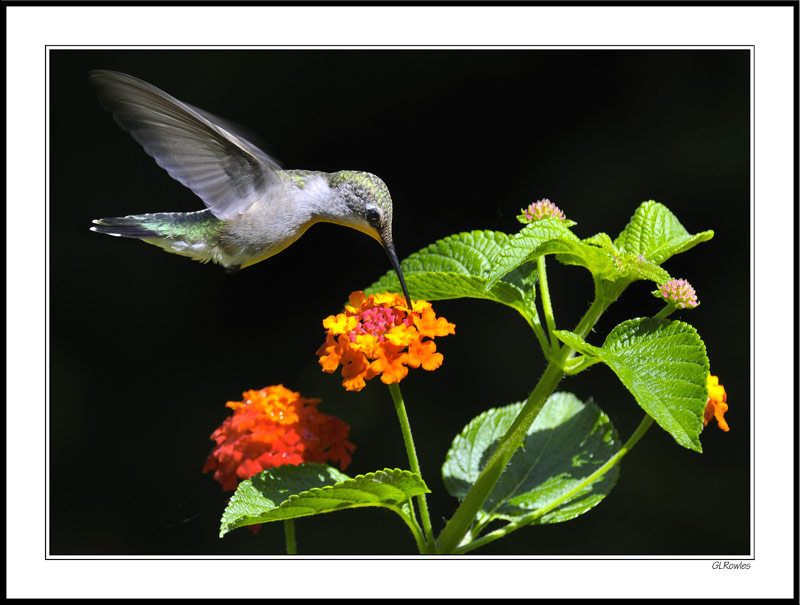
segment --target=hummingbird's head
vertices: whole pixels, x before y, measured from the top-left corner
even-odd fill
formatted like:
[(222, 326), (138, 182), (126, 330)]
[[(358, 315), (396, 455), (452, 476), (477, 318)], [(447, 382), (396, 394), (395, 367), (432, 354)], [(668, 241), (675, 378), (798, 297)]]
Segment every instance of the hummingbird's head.
[(378, 177), (370, 173), (350, 171), (342, 171), (331, 174), (330, 185), (343, 205), (338, 217), (342, 223), (365, 233), (385, 245), (392, 245), (392, 202), (388, 189), (383, 181)]
[(397, 274), (409, 306), (411, 308), (411, 302), (396, 253), (392, 235), (392, 213), (393, 209), (391, 197), (385, 184), (379, 177), (367, 172), (341, 171), (330, 175), (330, 185), (343, 207), (341, 214), (336, 221), (361, 231), (380, 242), (386, 251)]

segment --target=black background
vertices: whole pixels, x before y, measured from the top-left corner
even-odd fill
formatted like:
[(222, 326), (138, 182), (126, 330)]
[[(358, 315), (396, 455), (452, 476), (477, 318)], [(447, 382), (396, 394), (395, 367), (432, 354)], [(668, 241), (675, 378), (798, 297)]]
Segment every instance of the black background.
[[(744, 555), (750, 551), (749, 280), (749, 52), (741, 50), (297, 50), (50, 50), (50, 275), (50, 553), (77, 555), (281, 554), (284, 546), (281, 524), (266, 525), (256, 537), (246, 529), (216, 537), (227, 495), (202, 467), (212, 443), (207, 437), (230, 412), (223, 405), (248, 389), (278, 384), (324, 400), (319, 409), (348, 421), (357, 448), (348, 475), (408, 465), (388, 391), (377, 379), (358, 394), (343, 391), (340, 375), (322, 374), (314, 352), (324, 338), (321, 322), (354, 290), (365, 288), (389, 269), (388, 260), (376, 241), (335, 225), (317, 225), (282, 254), (233, 275), (133, 240), (106, 237), (87, 230), (93, 218), (148, 212), (198, 210), (203, 203), (159, 168), (98, 104), (86, 80), (89, 69), (114, 69), (140, 77), (180, 99), (245, 126), (268, 142), (263, 147), (287, 168), (370, 171), (386, 181), (394, 201), (394, 237), (401, 258), (447, 235), (478, 228), (516, 232), (519, 208), (546, 196), (563, 209), (582, 237), (603, 231), (615, 237), (641, 202), (651, 198), (667, 205), (691, 233), (714, 228), (715, 238), (665, 263), (670, 274), (692, 281), (702, 305), (674, 316), (694, 324), (705, 341), (714, 372), (728, 389), (730, 433), (711, 425), (702, 433), (703, 455), (685, 450), (655, 425), (622, 464), (619, 484), (599, 506), (572, 522), (520, 530), (474, 554), (635, 555)], [(486, 300), (436, 302), (437, 312), (456, 324), (456, 334), (436, 341), (446, 360), (437, 372), (413, 371), (402, 384), (424, 477), (433, 491), (428, 500), (437, 533), (457, 504), (443, 489), (439, 470), (453, 436), (483, 409), (525, 399), (545, 367), (534, 336), (514, 311)], [(401, 520), (385, 510), (361, 509), (296, 521), (301, 554), (414, 554), (414, 542)], [(562, 382), (559, 389), (594, 398), (627, 439), (643, 414), (609, 369), (599, 365)], [(551, 261), (548, 273), (559, 327), (572, 328), (592, 298), (589, 273)], [(627, 318), (657, 313), (652, 284), (632, 285), (595, 328), (589, 340), (598, 345), (613, 326)]]

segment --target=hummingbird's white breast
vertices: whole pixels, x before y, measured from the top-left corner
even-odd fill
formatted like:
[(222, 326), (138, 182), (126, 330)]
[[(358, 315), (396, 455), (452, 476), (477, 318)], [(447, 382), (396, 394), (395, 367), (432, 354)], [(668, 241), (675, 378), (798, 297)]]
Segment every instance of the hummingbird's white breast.
[(245, 266), (255, 264), (280, 252), (296, 241), (313, 224), (319, 221), (319, 211), (329, 205), (333, 193), (325, 178), (316, 174), (307, 174), (302, 178), (292, 175), (280, 184), (269, 188), (264, 196), (249, 207), (237, 218), (228, 221), (220, 237), (220, 248), (231, 264)]

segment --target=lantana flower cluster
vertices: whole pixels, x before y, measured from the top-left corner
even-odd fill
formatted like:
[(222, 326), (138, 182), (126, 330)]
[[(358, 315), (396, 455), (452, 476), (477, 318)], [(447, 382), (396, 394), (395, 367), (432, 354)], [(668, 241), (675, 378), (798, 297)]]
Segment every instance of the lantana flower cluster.
[(333, 373), (341, 364), (343, 380), (342, 384), (348, 391), (359, 391), (365, 387), (365, 381), (378, 376), (386, 384), (399, 383), (408, 373), (408, 367), (434, 370), (441, 366), (443, 358), (432, 338), (455, 333), (455, 325), (442, 317), (437, 317), (429, 302), (422, 300), (413, 301), (413, 308), (409, 309), (403, 296), (390, 293), (366, 295), (360, 290), (351, 294), (344, 313), (329, 316), (322, 322), (327, 331), (326, 341), (317, 351), (323, 371)]
[(703, 426), (707, 426), (711, 419), (715, 418), (720, 429), (725, 432), (729, 431), (729, 427), (723, 416), (728, 409), (726, 392), (724, 386), (720, 384), (717, 376), (709, 374), (707, 378), (708, 396), (707, 406), (704, 411)]
[(316, 410), (320, 399), (309, 399), (280, 385), (243, 392), (243, 401), (230, 401), (225, 405), (235, 411), (210, 436), (216, 443), (205, 464), (203, 472), (214, 471), (214, 477), (226, 491), (236, 489), (239, 482), (267, 469), (287, 464), (296, 465), (305, 462), (317, 462), (338, 461), (343, 471), (350, 462), (355, 446), (347, 440), (350, 428), (344, 421)]

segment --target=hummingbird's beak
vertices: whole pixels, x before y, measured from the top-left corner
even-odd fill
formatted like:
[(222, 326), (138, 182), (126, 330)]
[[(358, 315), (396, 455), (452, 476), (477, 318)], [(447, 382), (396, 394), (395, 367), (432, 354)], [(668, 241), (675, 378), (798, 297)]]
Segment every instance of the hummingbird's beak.
[(384, 241), (383, 246), (389, 257), (392, 265), (397, 274), (405, 297), (410, 311), (413, 307), (400, 265), (393, 243)]

